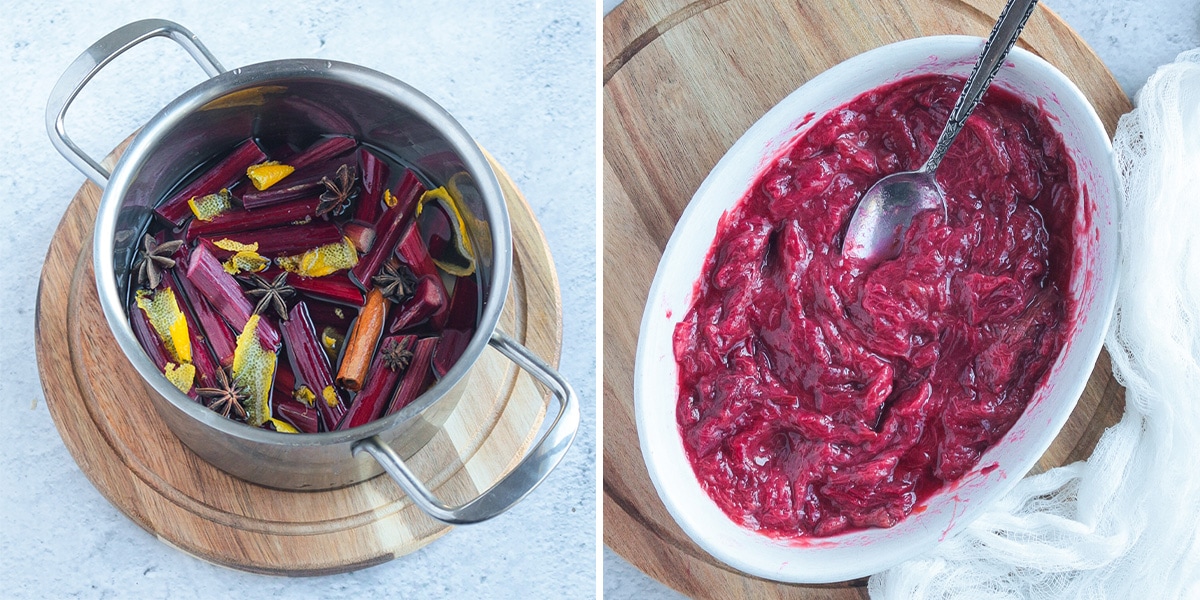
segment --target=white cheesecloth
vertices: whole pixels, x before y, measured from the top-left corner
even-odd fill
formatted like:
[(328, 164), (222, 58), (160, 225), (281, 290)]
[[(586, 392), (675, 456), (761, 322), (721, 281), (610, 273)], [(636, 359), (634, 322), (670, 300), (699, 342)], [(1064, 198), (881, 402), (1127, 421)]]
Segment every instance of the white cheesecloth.
[(1113, 144), (1124, 195), (1120, 212), (1121, 245), (1116, 310), (1105, 342), (1117, 380), (1126, 387), (1126, 409), (1121, 421), (1102, 435), (1090, 459), (1025, 478), (981, 518), (931, 552), (870, 578), (871, 598), (894, 599), (922, 598), (1021, 599), (1126, 598), (1143, 599), (1200, 598), (1200, 294), (1200, 53), (1199, 49), (1180, 54), (1175, 62), (1159, 68), (1136, 96), (1136, 109), (1120, 119)]

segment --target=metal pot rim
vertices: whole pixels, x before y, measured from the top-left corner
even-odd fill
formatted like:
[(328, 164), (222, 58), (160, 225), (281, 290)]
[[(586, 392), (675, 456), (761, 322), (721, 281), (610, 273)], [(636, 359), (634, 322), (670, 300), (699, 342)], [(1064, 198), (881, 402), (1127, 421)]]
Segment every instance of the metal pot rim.
[[(98, 206), (93, 242), (93, 259), (100, 302), (107, 321), (120, 348), (140, 374), (161, 395), (186, 414), (209, 427), (230, 436), (257, 443), (289, 447), (334, 445), (354, 442), (391, 430), (418, 416), (457, 383), (476, 362), (497, 327), (510, 284), (512, 267), (511, 225), (500, 184), (481, 150), (461, 125), (438, 104), (414, 88), (391, 76), (351, 63), (313, 59), (284, 59), (258, 63), (227, 71), (203, 81), (169, 103), (141, 129), (113, 169)], [(125, 314), (125, 307), (118, 290), (112, 260), (117, 219), (121, 203), (134, 180), (133, 174), (152, 155), (166, 135), (187, 116), (219, 98), (241, 89), (300, 78), (331, 81), (367, 89), (411, 110), (436, 128), (454, 146), (481, 191), (492, 233), (492, 277), (486, 301), (478, 326), (461, 357), (440, 380), (408, 406), (394, 414), (349, 430), (299, 435), (285, 434), (248, 426), (220, 416), (187, 397), (163, 377), (136, 340)]]

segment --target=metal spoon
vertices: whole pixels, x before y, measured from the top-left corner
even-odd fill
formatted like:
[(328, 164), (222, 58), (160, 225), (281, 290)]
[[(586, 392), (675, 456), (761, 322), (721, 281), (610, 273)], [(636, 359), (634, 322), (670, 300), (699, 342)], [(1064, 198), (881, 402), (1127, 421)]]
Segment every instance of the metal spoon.
[(940, 208), (945, 214), (946, 208), (944, 194), (935, 178), (935, 172), (950, 146), (999, 70), (1037, 4), (1037, 0), (1009, 0), (985, 44), (979, 59), (969, 77), (929, 158), (920, 169), (888, 175), (872, 186), (861, 199), (849, 224), (842, 246), (843, 256), (871, 266), (899, 255), (902, 241), (914, 215), (922, 211)]

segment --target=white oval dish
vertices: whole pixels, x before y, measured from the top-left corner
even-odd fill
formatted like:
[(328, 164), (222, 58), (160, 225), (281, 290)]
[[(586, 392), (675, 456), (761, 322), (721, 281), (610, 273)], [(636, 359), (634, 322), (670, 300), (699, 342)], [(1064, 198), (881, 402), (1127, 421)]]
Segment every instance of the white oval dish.
[(912, 75), (941, 72), (967, 77), (981, 50), (983, 39), (964, 36), (941, 36), (912, 39), (877, 48), (842, 62), (809, 81), (767, 112), (734, 144), (704, 180), (680, 218), (658, 266), (641, 324), (634, 378), (636, 419), (643, 457), (658, 494), (677, 523), (698, 544), (718, 559), (748, 574), (788, 583), (825, 583), (853, 579), (881, 571), (929, 549), (977, 518), (988, 505), (1013, 487), (1047, 449), (1072, 412), (1098, 356), (1114, 306), (1118, 240), (1117, 216), (1119, 188), (1109, 138), (1093, 107), (1064, 74), (1030, 52), (1015, 47), (994, 83), (1040, 105), (1051, 115), (1075, 164), (1081, 200), (1076, 217), (1077, 246), (1070, 292), (1074, 302), (1073, 325), (1062, 353), (1016, 425), (957, 484), (934, 495), (894, 528), (866, 530), (804, 541), (779, 541), (740, 526), (726, 516), (701, 487), (688, 460), (676, 420), (678, 374), (672, 346), (674, 328), (690, 309), (694, 287), (715, 237), (719, 219), (743, 197), (764, 166), (820, 116), (869, 90)]

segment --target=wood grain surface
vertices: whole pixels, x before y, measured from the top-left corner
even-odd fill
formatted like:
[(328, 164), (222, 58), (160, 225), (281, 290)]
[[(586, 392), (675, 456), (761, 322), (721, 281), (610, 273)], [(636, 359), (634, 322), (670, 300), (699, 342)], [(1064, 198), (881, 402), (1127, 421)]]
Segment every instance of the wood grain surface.
[[(290, 492), (263, 488), (227, 475), (188, 451), (157, 416), (139, 380), (139, 375), (119, 351), (100, 310), (92, 267), (92, 229), (101, 190), (89, 181), (75, 196), (54, 235), (42, 273), (36, 320), (36, 351), (46, 402), (62, 438), (81, 469), (105, 497), (139, 525), (168, 544), (207, 561), (247, 571), (285, 575), (315, 575), (347, 571), (382, 563), (424, 546), (450, 530), (422, 513), (386, 475), (343, 489), (318, 492)], [(463, 502), (487, 488), (519, 462), (544, 417), (548, 398), (529, 376), (489, 346), (468, 376), (472, 384), (444, 426), (407, 464), (446, 502)], [(493, 162), (510, 210), (515, 249), (513, 280), (499, 327), (551, 363), (557, 365), (561, 347), (561, 303), (557, 278), (545, 239), (525, 200), (502, 169)], [(128, 140), (106, 161), (110, 168)]]
[[(626, 0), (604, 19), (604, 380), (604, 542), (644, 572), (685, 594), (699, 598), (866, 598), (865, 579), (831, 586), (786, 585), (747, 576), (713, 559), (682, 532), (659, 500), (642, 461), (634, 419), (632, 377), (639, 324), (652, 277), (678, 217), (708, 172), (750, 125), (797, 87), (836, 63), (873, 48), (907, 38), (944, 34), (988, 35), (1004, 0)], [(1132, 107), (1104, 64), (1064, 22), (1046, 8), (1037, 9), (1018, 43), (1063, 71), (1089, 98), (1111, 136), (1118, 117)], [(1101, 354), (1074, 414), (1036, 468), (1041, 470), (1088, 457), (1101, 431), (1121, 418), (1124, 392), (1113, 378), (1107, 354)]]

